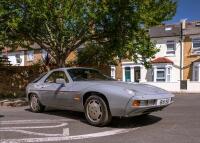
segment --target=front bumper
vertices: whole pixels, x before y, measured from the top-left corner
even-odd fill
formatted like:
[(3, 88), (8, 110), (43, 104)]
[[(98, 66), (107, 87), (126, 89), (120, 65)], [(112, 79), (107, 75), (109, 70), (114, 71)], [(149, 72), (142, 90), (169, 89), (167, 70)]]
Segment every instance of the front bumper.
[(169, 105), (171, 105), (169, 104), (167, 105), (159, 106), (145, 107), (139, 107), (130, 109), (126, 111), (125, 116), (126, 117), (131, 117), (140, 115), (147, 114), (154, 112), (159, 111), (168, 106)]
[(140, 115), (145, 114), (150, 114), (148, 113), (159, 111), (168, 106), (174, 102), (172, 99), (172, 97), (168, 97), (166, 98), (170, 98), (170, 101), (167, 103), (163, 105), (159, 103), (161, 102), (158, 103), (158, 101), (161, 101), (161, 99), (165, 99), (166, 97), (164, 98), (152, 99), (146, 99), (149, 100), (155, 100), (156, 102), (154, 104), (145, 106), (138, 106), (136, 107), (132, 105), (132, 102), (135, 100), (143, 100), (145, 99), (141, 99), (135, 98), (136, 99), (131, 99), (127, 105), (124, 116), (127, 117), (131, 117)]

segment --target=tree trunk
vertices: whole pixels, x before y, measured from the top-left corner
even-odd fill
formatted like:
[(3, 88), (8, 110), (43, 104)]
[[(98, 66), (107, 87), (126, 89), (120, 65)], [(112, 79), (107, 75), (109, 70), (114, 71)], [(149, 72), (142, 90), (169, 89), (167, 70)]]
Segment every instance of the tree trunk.
[(60, 68), (65, 67), (65, 62), (66, 58), (61, 57), (57, 57), (56, 64), (57, 67)]

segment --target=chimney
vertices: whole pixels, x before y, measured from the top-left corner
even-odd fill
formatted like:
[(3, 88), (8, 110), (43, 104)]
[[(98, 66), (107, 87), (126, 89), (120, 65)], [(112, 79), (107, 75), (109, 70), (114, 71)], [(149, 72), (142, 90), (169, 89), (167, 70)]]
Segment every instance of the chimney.
[(186, 23), (187, 19), (182, 19), (181, 22), (182, 29), (185, 29), (186, 27)]

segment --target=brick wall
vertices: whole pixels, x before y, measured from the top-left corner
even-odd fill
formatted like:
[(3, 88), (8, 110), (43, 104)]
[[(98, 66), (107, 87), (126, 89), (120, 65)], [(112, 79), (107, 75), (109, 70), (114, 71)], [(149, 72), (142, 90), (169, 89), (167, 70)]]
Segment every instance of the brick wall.
[(184, 55), (183, 60), (184, 58), (183, 67), (183, 79), (185, 80), (189, 79), (192, 80), (192, 65), (193, 67), (192, 62), (193, 62), (198, 59), (200, 59), (200, 56), (198, 55), (194, 55), (190, 54), (193, 52), (191, 52), (192, 48), (192, 39), (188, 36), (186, 36), (184, 40), (184, 45), (183, 43), (184, 49)]
[(37, 77), (42, 73), (47, 71), (44, 67), (40, 67), (40, 66), (35, 65), (33, 66), (25, 66), (21, 67), (19, 66), (15, 67), (15, 66), (4, 67), (0, 67), (0, 98), (5, 97), (20, 97), (25, 96), (25, 89), (26, 85)]
[(116, 74), (115, 72), (116, 76), (116, 80), (122, 80), (123, 79), (122, 75), (123, 77), (122, 72), (122, 65), (123, 64), (119, 63), (118, 64), (116, 67)]
[(24, 60), (24, 64), (25, 66), (29, 66), (34, 64), (37, 63), (42, 60), (42, 53), (41, 49), (37, 49), (35, 50), (34, 51), (34, 60), (32, 61), (28, 61), (27, 59), (27, 55), (28, 51), (25, 51), (24, 57), (25, 55)]

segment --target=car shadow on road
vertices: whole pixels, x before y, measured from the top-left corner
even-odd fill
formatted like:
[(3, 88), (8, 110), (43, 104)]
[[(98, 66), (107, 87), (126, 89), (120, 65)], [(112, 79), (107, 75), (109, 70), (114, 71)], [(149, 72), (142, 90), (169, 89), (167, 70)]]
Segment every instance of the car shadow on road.
[(160, 121), (161, 119), (162, 121), (162, 118), (157, 116), (151, 115), (143, 115), (141, 116), (132, 117), (126, 118), (122, 118), (114, 117), (112, 120), (112, 121), (109, 126), (113, 128), (133, 128), (145, 126), (151, 125), (156, 123)]
[[(157, 116), (151, 115), (143, 115), (145, 116), (141, 116), (126, 118), (122, 118), (114, 117), (113, 116), (112, 121), (108, 126), (108, 127), (115, 128), (132, 128), (146, 126), (154, 124), (162, 120), (162, 118)], [(45, 114), (57, 116), (63, 117), (67, 119), (79, 120), (81, 122), (85, 124), (88, 124), (88, 122), (86, 121), (84, 113), (80, 112), (77, 112), (65, 110), (49, 110), (42, 113)], [(25, 109), (26, 111), (30, 111), (31, 113), (30, 109)]]
[(4, 115), (0, 115), (0, 119), (2, 117), (4, 117)]

